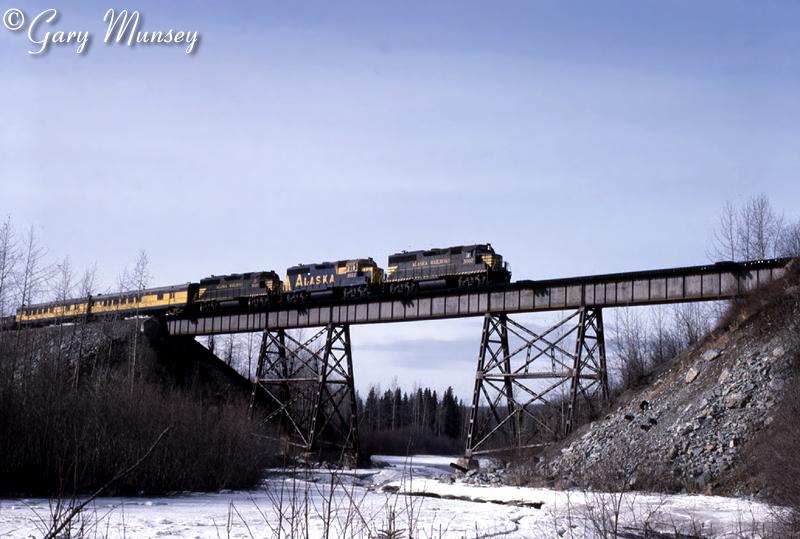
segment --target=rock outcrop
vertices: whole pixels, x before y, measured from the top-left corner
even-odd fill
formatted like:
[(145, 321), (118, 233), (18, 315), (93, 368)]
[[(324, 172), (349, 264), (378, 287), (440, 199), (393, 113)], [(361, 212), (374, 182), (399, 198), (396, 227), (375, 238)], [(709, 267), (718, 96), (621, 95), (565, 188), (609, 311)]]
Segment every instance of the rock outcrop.
[(604, 418), (584, 426), (563, 442), (546, 452), (526, 471), (530, 480), (568, 487), (578, 485), (601, 487), (622, 482), (625, 488), (667, 488), (672, 490), (735, 491), (741, 487), (742, 472), (735, 469), (742, 463), (743, 447), (769, 430), (784, 391), (792, 381), (800, 351), (800, 294), (791, 280), (757, 292), (730, 315), (727, 322), (699, 344), (681, 355), (654, 377), (654, 381), (647, 387), (628, 395)]

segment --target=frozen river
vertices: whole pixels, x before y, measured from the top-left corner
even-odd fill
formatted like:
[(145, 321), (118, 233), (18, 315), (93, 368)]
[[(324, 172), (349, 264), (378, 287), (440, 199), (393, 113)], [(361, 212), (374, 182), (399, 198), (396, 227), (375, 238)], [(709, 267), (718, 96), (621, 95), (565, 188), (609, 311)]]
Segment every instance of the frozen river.
[[(86, 536), (121, 538), (156, 537), (219, 538), (336, 537), (376, 537), (394, 530), (400, 537), (431, 538), (521, 537), (566, 538), (598, 537), (616, 521), (620, 529), (649, 528), (664, 531), (692, 531), (706, 537), (756, 537), (771, 515), (769, 506), (747, 500), (710, 496), (627, 494), (621, 497), (602, 493), (571, 492), (534, 488), (476, 486), (441, 479), (450, 472), (448, 457), (418, 456), (409, 459), (397, 457), (374, 457), (389, 464), (385, 467), (344, 472), (271, 470), (260, 490), (244, 492), (197, 493), (155, 498), (100, 498), (81, 516)], [(0, 537), (42, 537), (52, 511), (49, 501), (40, 499), (0, 499)]]

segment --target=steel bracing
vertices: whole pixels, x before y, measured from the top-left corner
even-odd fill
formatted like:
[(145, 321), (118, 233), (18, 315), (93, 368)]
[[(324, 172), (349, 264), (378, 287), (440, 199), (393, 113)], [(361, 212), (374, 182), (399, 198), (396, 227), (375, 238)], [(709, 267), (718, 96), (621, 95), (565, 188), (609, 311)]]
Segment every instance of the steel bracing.
[(482, 454), (543, 445), (558, 436), (570, 432), (581, 403), (589, 411), (608, 399), (608, 382), (601, 308), (581, 308), (543, 332), (537, 332), (509, 318), (507, 314), (487, 313), (484, 318), (465, 453), (468, 459)]
[(330, 325), (324, 327), (307, 339), (298, 338), (282, 329), (266, 329), (263, 333), (256, 378), (258, 385), (265, 391), (274, 407), (267, 417), (267, 421), (278, 426), (288, 434), (290, 442), (304, 451), (313, 453), (322, 450), (336, 450), (352, 457), (358, 457), (359, 444), (349, 325)]

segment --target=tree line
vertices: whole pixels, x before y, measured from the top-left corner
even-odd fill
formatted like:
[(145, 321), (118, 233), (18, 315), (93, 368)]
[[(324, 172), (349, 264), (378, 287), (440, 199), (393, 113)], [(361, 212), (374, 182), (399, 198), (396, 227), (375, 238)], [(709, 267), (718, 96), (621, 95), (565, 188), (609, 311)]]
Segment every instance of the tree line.
[(464, 415), (467, 408), (462, 401), (455, 396), (453, 388), (448, 386), (440, 398), (438, 392), (427, 387), (423, 388), (419, 387), (409, 393), (397, 387), (381, 392), (379, 386), (372, 386), (368, 391), (366, 399), (357, 398), (362, 429), (367, 432), (408, 430), (415, 433), (461, 439), (464, 423)]
[(359, 429), (362, 439), (362, 446), (366, 453), (408, 454), (414, 452), (455, 454), (463, 450), (463, 442), (470, 408), (456, 396), (452, 387), (448, 387), (442, 392), (426, 387), (418, 387), (408, 392), (396, 386), (383, 392), (376, 384), (369, 388), (365, 399), (358, 395), (356, 399), (359, 417)]

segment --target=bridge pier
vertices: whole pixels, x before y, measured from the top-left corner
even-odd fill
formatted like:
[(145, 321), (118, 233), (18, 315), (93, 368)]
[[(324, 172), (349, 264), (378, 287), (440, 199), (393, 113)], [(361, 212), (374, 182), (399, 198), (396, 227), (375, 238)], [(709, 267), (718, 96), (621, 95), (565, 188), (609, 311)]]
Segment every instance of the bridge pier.
[[(585, 402), (591, 412), (597, 404), (608, 400), (608, 383), (602, 313), (600, 307), (582, 307), (542, 333), (538, 333), (513, 320), (503, 313), (485, 313), (465, 451), (467, 463), (479, 455), (538, 447), (569, 433), (574, 426), (581, 401)], [(575, 341), (573, 348), (568, 345), (573, 337)]]
[(329, 324), (318, 331), (309, 339), (299, 340), (282, 329), (264, 329), (255, 382), (265, 391), (276, 407), (268, 416), (267, 421), (275, 423), (288, 434), (290, 443), (306, 453), (318, 454), (336, 452), (345, 457), (358, 460), (360, 455), (355, 394), (349, 326)]

